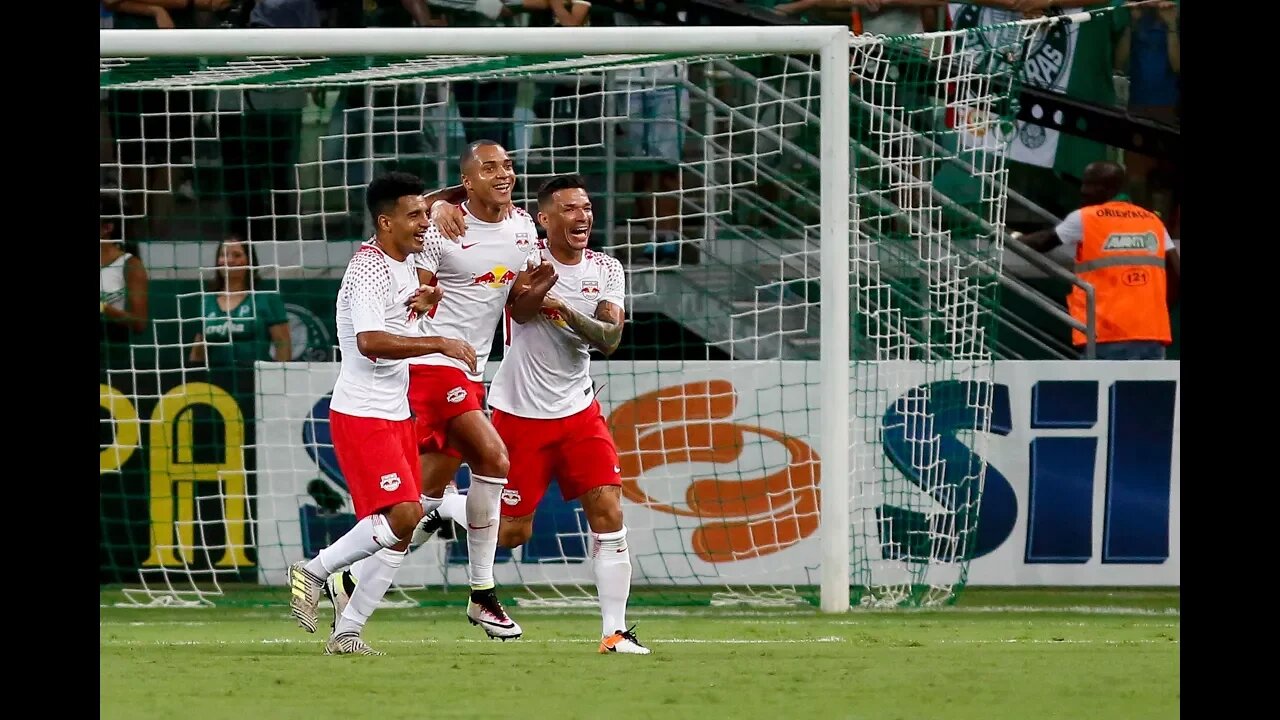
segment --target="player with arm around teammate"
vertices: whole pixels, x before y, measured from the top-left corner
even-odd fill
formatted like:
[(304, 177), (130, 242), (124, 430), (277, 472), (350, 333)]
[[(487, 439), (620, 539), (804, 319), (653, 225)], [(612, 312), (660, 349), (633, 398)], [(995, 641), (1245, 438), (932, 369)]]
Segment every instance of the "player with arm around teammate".
[(374, 237), (362, 245), (348, 263), (336, 300), (336, 325), (342, 362), (332, 395), (329, 420), (335, 452), (357, 515), (357, 525), (309, 561), (300, 561), (290, 566), (291, 614), (306, 631), (315, 632), (319, 599), (326, 577), (368, 557), (368, 571), (337, 619), (325, 653), (379, 655), (361, 639), (361, 631), (391, 583), (405, 555), (412, 532), (422, 517), (415, 434), (407, 399), (410, 357), (440, 353), (473, 370), (477, 358), (471, 346), (461, 339), (417, 336), (410, 327), (417, 320), (404, 306), (410, 298), (419, 297), (424, 308), (440, 298), (439, 289), (420, 290), (411, 255), (421, 250), (429, 223), (420, 178), (396, 171), (370, 182), (366, 201), (376, 229)]
[[(467, 341), (476, 351), (477, 360), (473, 368), (447, 357), (422, 357), (410, 361), (408, 396), (414, 419), (422, 482), (421, 510), (435, 511), (462, 461), (468, 462), (473, 482), (466, 497), (454, 496), (463, 505), (453, 517), (466, 525), (471, 593), (466, 617), (495, 639), (517, 639), (523, 631), (506, 613), (496, 594), (492, 571), (498, 539), (500, 495), (507, 482), (509, 463), (506, 447), (484, 412), (483, 370), (497, 327), (505, 311), (518, 320), (528, 320), (539, 313), (542, 296), (556, 278), (550, 267), (528, 269), (538, 264), (536, 228), (528, 214), (510, 206), (516, 176), (506, 150), (491, 140), (471, 142), (459, 157), (465, 200), (459, 208), (465, 220), (465, 233), (450, 242), (435, 225), (428, 231), (423, 250), (415, 256), (420, 284), (443, 291), (440, 302), (432, 306), (422, 298), (410, 300), (413, 307), (425, 314), (420, 328), (425, 334)], [(337, 609), (348, 589), (358, 590), (365, 577), (363, 565), (330, 579), (329, 588)]]

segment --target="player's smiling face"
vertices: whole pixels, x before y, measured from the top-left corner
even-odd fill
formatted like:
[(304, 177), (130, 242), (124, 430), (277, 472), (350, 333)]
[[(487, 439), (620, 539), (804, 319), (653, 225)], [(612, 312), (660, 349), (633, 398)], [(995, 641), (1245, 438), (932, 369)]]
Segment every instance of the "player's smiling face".
[(497, 145), (482, 145), (474, 150), (474, 158), (469, 161), (463, 176), (463, 185), (478, 200), (487, 205), (505, 205), (511, 202), (511, 195), (515, 182), (515, 175), (513, 165), (505, 149)]
[(582, 188), (567, 188), (553, 193), (547, 206), (540, 209), (538, 220), (547, 231), (548, 242), (575, 251), (581, 251), (587, 247), (593, 225), (593, 210), (587, 191)]
[(387, 234), (396, 251), (405, 256), (423, 250), (426, 233), (430, 225), (425, 196), (407, 195), (399, 198), (393, 211), (379, 216), (379, 223)]

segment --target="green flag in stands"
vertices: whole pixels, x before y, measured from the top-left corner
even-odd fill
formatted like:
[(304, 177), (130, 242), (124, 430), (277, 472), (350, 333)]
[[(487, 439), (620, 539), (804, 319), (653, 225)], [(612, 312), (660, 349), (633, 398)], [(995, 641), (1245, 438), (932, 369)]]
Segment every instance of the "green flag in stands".
[[(1108, 13), (1082, 24), (1065, 23), (1055, 24), (1033, 34), (1028, 41), (1022, 80), (1026, 85), (1064, 93), (1071, 98), (1105, 106), (1115, 106), (1113, 73), (1115, 45), (1130, 15), (1123, 10)], [(1089, 162), (1105, 159), (1105, 146), (1099, 143), (1019, 121), (1011, 139), (1009, 160), (1050, 168), (1077, 177)], [(958, 29), (1009, 23), (1023, 18), (1019, 12), (953, 2), (949, 7), (952, 26)], [(996, 44), (1002, 33), (1019, 33), (1021, 29), (1010, 26), (992, 29), (984, 34), (987, 44)], [(1087, 8), (1067, 7), (1059, 11), (1065, 13), (1077, 12)]]

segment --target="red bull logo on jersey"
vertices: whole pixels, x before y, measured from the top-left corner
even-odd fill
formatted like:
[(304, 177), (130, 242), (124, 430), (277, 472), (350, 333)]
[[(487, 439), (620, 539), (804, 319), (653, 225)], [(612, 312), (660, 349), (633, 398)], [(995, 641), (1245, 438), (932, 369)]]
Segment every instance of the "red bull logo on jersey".
[(559, 310), (544, 307), (540, 309), (541, 314), (547, 318), (556, 325), (562, 328), (568, 328), (569, 326), (562, 316)]
[(598, 298), (600, 291), (599, 282), (595, 280), (582, 280), (581, 293), (584, 298), (588, 300), (594, 300)]
[(519, 232), (521, 233), (515, 233), (515, 245), (521, 250), (527, 252), (531, 250), (533, 246), (533, 241), (531, 238), (529, 233)]
[(482, 284), (495, 289), (500, 289), (511, 284), (516, 278), (517, 273), (500, 265), (487, 272), (473, 276), (472, 284)]

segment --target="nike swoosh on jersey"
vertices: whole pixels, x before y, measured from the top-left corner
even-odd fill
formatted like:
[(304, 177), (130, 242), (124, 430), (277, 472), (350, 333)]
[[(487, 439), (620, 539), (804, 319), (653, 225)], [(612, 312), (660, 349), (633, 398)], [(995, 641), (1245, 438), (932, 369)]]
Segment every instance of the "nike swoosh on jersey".
[(460, 249), (465, 250), (475, 246), (480, 243), (476, 242), (474, 242), (470, 244), (460, 244)]

